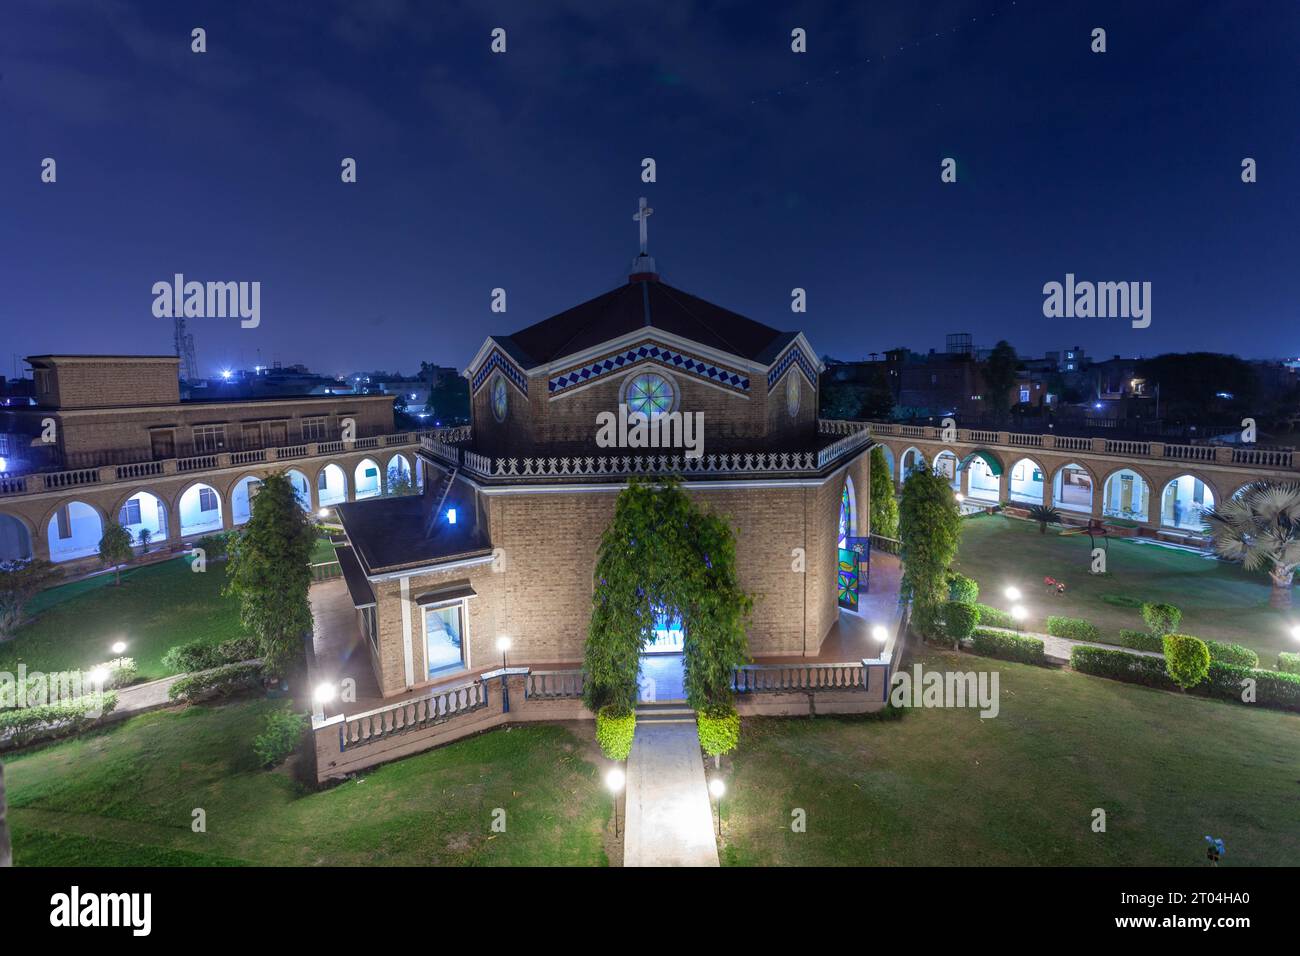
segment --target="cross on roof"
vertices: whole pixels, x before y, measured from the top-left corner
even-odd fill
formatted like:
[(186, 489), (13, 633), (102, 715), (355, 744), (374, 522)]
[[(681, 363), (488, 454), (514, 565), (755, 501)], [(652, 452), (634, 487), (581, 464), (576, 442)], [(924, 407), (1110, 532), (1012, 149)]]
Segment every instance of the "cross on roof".
[(634, 221), (639, 221), (640, 254), (643, 256), (647, 254), (647, 219), (653, 213), (653, 209), (647, 205), (647, 201), (646, 197), (640, 197), (639, 202), (639, 210), (633, 217)]

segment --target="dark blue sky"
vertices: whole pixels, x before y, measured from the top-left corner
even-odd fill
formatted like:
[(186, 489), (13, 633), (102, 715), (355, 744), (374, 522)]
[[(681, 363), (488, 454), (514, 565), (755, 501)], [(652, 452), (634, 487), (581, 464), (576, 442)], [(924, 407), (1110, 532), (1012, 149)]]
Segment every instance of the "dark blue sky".
[[(128, 2), (113, 0), (6, 0), (0, 51), (0, 359), (52, 351), (170, 352), (171, 322), (151, 315), (151, 284), (180, 272), (193, 279), (262, 282), (262, 326), (244, 331), (231, 319), (191, 319), (200, 366), (304, 361), (327, 372), (376, 367), (412, 371), (421, 359), (463, 366), (488, 332), (514, 330), (621, 283), (637, 244), (632, 214), (643, 192), (655, 208), (650, 241), (665, 281), (780, 328), (804, 328), (818, 351), (851, 358), (898, 345), (941, 349), (946, 331), (971, 331), (980, 345), (1007, 338), (1024, 354), (1079, 344), (1101, 356), (1213, 348), (1250, 356), (1300, 353), (1298, 205), (1300, 181), (1300, 6), (1293, 2), (894, 2), (890, 3), (614, 2)], [(1082, 279), (1152, 281), (1152, 325), (1141, 331), (1118, 319), (1044, 319), (1041, 287), (1070, 271)], [(809, 314), (790, 314), (791, 287), (808, 289)], [(507, 288), (509, 313), (489, 313), (490, 289)], [(189, 52), (191, 27), (208, 29), (208, 54)], [(340, 183), (341, 157), (358, 159), (359, 183)], [(658, 160), (658, 183), (639, 183), (641, 157)], [(943, 156), (958, 159), (958, 184), (939, 182)], [(808, 30), (809, 53), (790, 53), (790, 29)], [(507, 28), (508, 53), (491, 55), (488, 33)], [(43, 157), (58, 160), (58, 184), (39, 182)], [(1089, 32), (1106, 27), (1109, 52), (1091, 54)], [(1259, 183), (1241, 184), (1240, 161), (1258, 160)]]

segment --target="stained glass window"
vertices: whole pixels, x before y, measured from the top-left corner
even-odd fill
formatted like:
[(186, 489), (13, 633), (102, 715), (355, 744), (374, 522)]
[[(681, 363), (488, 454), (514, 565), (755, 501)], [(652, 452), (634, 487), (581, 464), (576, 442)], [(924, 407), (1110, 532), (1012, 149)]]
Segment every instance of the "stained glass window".
[(508, 395), (506, 382), (503, 377), (499, 376), (495, 379), (492, 389), (492, 407), (494, 415), (498, 421), (505, 421), (508, 405)]
[(837, 583), (838, 595), (837, 602), (839, 607), (853, 611), (858, 611), (859, 555), (854, 551), (841, 547), (838, 552), (838, 564)]
[(673, 389), (670, 383), (663, 377), (653, 373), (645, 373), (636, 376), (628, 385), (625, 395), (625, 402), (631, 414), (639, 413), (651, 417), (668, 412), (672, 409), (674, 397)]
[(838, 528), (838, 546), (842, 549), (846, 547), (846, 540), (850, 530), (850, 501), (849, 490), (846, 483), (842, 492)]

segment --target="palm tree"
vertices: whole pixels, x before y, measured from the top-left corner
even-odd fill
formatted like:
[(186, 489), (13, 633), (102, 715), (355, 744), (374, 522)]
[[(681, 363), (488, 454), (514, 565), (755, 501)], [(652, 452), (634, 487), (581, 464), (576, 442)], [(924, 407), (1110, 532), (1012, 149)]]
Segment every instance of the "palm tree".
[(1045, 534), (1048, 523), (1057, 524), (1061, 523), (1061, 514), (1054, 508), (1048, 507), (1041, 505), (1034, 505), (1028, 509), (1028, 516), (1039, 523), (1040, 530), (1040, 534)]
[(1272, 581), (1270, 607), (1281, 609), (1291, 608), (1292, 603), (1291, 586), (1296, 569), (1300, 564), (1300, 483), (1259, 481), (1249, 485), (1232, 498), (1203, 513), (1217, 554), (1226, 559), (1241, 562), (1247, 571), (1266, 570)]

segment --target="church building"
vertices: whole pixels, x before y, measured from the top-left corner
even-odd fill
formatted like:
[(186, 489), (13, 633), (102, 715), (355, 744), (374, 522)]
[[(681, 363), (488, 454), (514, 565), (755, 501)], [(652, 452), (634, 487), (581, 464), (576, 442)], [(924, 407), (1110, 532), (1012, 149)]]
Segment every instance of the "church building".
[[(770, 327), (663, 282), (645, 248), (645, 208), (642, 204), (642, 247), (624, 284), (525, 328), (488, 335), (464, 372), (471, 389), (472, 426), (455, 443), (424, 436), (420, 448), (422, 493), (338, 505), (348, 544), (337, 552), (382, 699), (502, 665), (542, 668), (581, 665), (591, 608), (597, 551), (621, 491), (633, 477), (675, 477), (702, 507), (724, 515), (735, 531), (740, 584), (754, 599), (748, 646), (754, 659), (817, 659), (841, 616), (855, 614), (859, 582), (853, 547), (867, 537), (869, 433), (817, 420), (820, 360), (802, 332)], [(645, 652), (670, 657), (683, 646), (680, 626), (666, 610)]]

